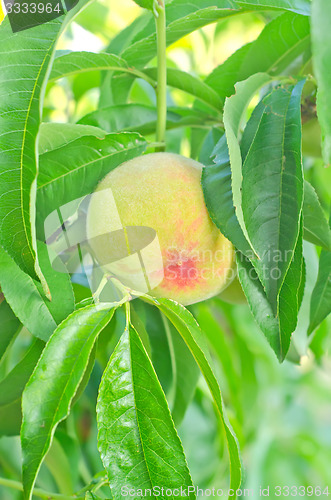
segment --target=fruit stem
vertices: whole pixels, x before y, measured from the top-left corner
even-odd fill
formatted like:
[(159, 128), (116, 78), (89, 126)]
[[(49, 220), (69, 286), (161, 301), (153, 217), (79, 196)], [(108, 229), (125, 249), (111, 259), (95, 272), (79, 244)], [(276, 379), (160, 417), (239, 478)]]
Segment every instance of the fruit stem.
[(164, 144), (155, 149), (160, 152), (165, 151), (166, 119), (167, 121), (167, 73), (166, 50), (166, 16), (164, 0), (154, 0), (154, 13), (156, 25), (157, 45), (157, 85), (156, 89), (157, 105), (157, 120), (156, 141)]

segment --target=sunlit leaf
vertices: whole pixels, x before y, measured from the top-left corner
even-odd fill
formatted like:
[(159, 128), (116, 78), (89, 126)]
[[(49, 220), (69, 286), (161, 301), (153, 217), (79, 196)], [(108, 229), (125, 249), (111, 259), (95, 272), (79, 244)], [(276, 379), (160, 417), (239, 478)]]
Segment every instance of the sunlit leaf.
[[(38, 179), (37, 203), (39, 215), (45, 217), (51, 212), (62, 205), (85, 195), (92, 193), (98, 183), (107, 173), (120, 164), (143, 153), (147, 146), (146, 141), (137, 134), (123, 133), (119, 134), (109, 134), (102, 140), (95, 137), (83, 137), (55, 150), (41, 155), (40, 160), (40, 173)], [(80, 182), (83, 177), (84, 183)]]
[(69, 14), (29, 29), (13, 33), (7, 16), (0, 27), (0, 43), (1, 47), (0, 72), (0, 170), (1, 177), (0, 192), (0, 243), (21, 268), (33, 277), (39, 276), (46, 292), (47, 287), (36, 258), (36, 243), (34, 227), (35, 213), (36, 181), (38, 166), (36, 143), (41, 116), (44, 89), (56, 42), (63, 28), (72, 17), (84, 4), (86, 0), (82, 0)]
[(23, 393), (23, 420), (21, 434), (21, 439), (23, 458), (23, 482), (26, 500), (31, 500), (33, 487), (42, 462), (51, 444), (57, 424), (68, 415), (71, 403), (85, 372), (92, 349), (98, 335), (111, 319), (114, 310), (109, 303), (102, 306), (92, 305), (74, 312), (58, 327), (47, 344), (31, 377)]
[[(187, 489), (192, 483), (181, 444), (173, 424), (164, 394), (147, 354), (138, 335), (132, 326), (128, 326), (111, 357), (102, 379), (100, 386), (97, 406), (98, 422), (98, 446), (108, 478), (114, 499), (123, 499), (122, 487), (125, 486), (129, 489), (152, 489), (156, 487), (173, 489), (182, 487)], [(188, 497), (194, 499), (195, 495), (191, 493)]]

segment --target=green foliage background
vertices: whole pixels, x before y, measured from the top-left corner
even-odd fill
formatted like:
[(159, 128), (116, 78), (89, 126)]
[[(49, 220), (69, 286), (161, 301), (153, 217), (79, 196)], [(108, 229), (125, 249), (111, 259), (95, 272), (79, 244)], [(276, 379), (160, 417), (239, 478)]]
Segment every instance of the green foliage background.
[[(240, 103), (228, 100), (222, 116), (220, 111), (236, 83), (258, 74), (236, 91), (247, 105), (242, 121), (253, 123), (262, 86), (271, 92), (277, 75), (282, 75), (284, 85), (293, 85), (304, 76), (308, 77), (302, 100), (304, 178), (315, 188), (305, 186), (304, 230), (305, 286), (301, 309), (287, 358), (280, 364), (245, 303), (233, 305), (216, 298), (189, 308), (197, 320), (211, 348), (215, 370), (229, 420), (238, 438), (244, 472), (242, 487), (258, 490), (260, 486), (331, 486), (329, 472), (331, 460), (330, 346), (331, 318), (323, 319), (330, 307), (327, 294), (321, 301), (321, 289), (330, 278), (322, 270), (330, 268), (327, 218), (331, 201), (331, 172), (325, 166), (329, 161), (330, 122), (322, 111), (328, 106), (328, 83), (323, 78), (323, 68), (313, 72), (308, 15), (311, 2), (270, 0), (268, 9), (253, 9), (258, 2), (246, 0), (236, 2), (245, 12), (226, 17), (226, 11), (210, 9), (214, 2), (190, 2), (205, 9), (204, 14), (191, 14), (197, 30), (190, 34), (186, 22), (177, 21), (181, 11), (169, 5), (169, 14), (168, 85), (167, 150), (198, 159), (210, 166), (213, 149), (216, 169), (229, 170), (229, 157), (222, 163), (222, 150), (214, 150), (225, 128), (232, 140), (228, 144), (231, 163), (238, 165), (242, 124), (232, 119)], [(39, 138), (39, 162), (37, 236), (41, 238), (41, 220), (60, 203), (65, 203), (67, 194), (59, 176), (50, 179), (50, 166), (58, 173), (70, 176), (74, 197), (84, 196), (94, 188), (95, 177), (86, 175), (84, 188), (79, 183), (79, 170), (84, 160), (87, 175), (97, 148), (100, 154), (95, 166), (101, 179), (107, 170), (107, 158), (112, 157), (113, 166), (146, 151), (148, 145), (139, 133), (152, 143), (157, 117), (155, 104), (155, 44), (151, 14), (145, 13), (130, 0), (118, 2), (94, 2), (88, 5), (63, 32), (55, 21), (51, 32), (42, 26), (39, 34), (51, 56), (52, 40), (59, 36), (56, 57), (45, 92), (42, 131)], [(21, 453), (19, 437), (21, 393), (47, 340), (55, 329), (89, 293), (81, 284), (74, 284), (73, 292), (66, 276), (61, 275), (61, 283), (55, 283), (41, 247), (34, 246), (16, 262), (0, 249), (0, 284), (14, 314), (5, 301), (0, 303), (0, 326), (5, 325), (6, 336), (0, 337), (0, 476), (19, 483), (21, 479)], [(193, 482), (203, 488), (228, 488), (229, 463), (225, 432), (208, 388), (184, 342), (170, 322), (175, 313), (162, 304), (170, 321), (164, 325), (158, 310), (136, 299), (132, 314), (134, 328), (125, 334), (115, 351), (115, 356), (129, 344), (138, 356), (145, 357), (136, 330), (152, 357), (158, 378), (166, 395), (187, 459)], [(67, 415), (71, 397), (56, 411), (57, 427), (51, 447), (39, 472), (36, 487), (68, 497), (89, 484), (91, 488), (101, 478), (99, 497), (109, 498), (109, 488), (102, 485), (102, 464), (97, 447), (97, 426), (95, 410), (101, 377), (125, 327), (125, 313), (122, 308), (97, 314), (85, 308), (87, 326), (80, 339), (90, 338), (83, 365), (70, 373), (79, 386), (70, 415), (60, 422)], [(205, 366), (197, 330), (194, 325), (185, 330), (191, 319), (179, 310), (181, 334), (200, 359), (199, 367)], [(51, 431), (44, 427), (41, 413), (39, 441), (35, 442), (32, 426), (25, 431), (25, 461), (50, 440)], [(40, 390), (31, 383), (43, 374), (40, 365), (24, 393), (27, 403), (33, 406), (40, 396)], [(23, 141), (22, 154), (29, 168), (27, 192), (33, 179), (33, 143)], [(324, 148), (323, 153), (320, 146), (321, 134), (315, 110), (316, 78), (323, 79), (318, 103)], [(0, 495), (2, 500), (20, 500), (23, 493), (0, 484)], [(42, 285), (44, 277), (53, 287), (53, 309), (45, 299)], [(2, 43), (16, 47), (5, 21), (1, 28)], [(38, 128), (38, 101), (32, 99), (31, 128)], [(44, 357), (50, 362), (56, 351), (54, 336)], [(325, 41), (313, 27), (313, 42), (318, 50)], [(68, 352), (77, 357), (76, 343), (66, 338)], [(32, 298), (27, 308), (26, 298), (16, 290), (27, 288)], [(242, 242), (241, 220), (239, 214), (235, 236)], [(312, 15), (317, 17), (324, 1), (317, 0)], [(150, 376), (151, 391), (160, 391), (157, 380)], [(13, 221), (1, 229), (3, 241)], [(178, 466), (186, 473), (178, 447)], [(67, 363), (64, 357), (56, 366), (55, 373)], [(8, 162), (16, 159), (2, 147)], [(27, 211), (23, 210), (22, 225), (27, 224)], [(218, 225), (222, 224), (221, 215), (213, 212)], [(135, 367), (127, 365), (133, 376), (138, 377)], [(216, 402), (214, 381), (208, 379)], [(36, 266), (33, 259), (36, 249), (40, 259)], [(249, 168), (248, 155), (240, 168)], [(98, 409), (102, 413), (105, 401), (99, 400)], [(68, 320), (75, 324), (79, 310)], [(163, 414), (166, 423), (168, 416), (164, 400)], [(27, 483), (32, 483), (32, 472), (28, 470)], [(95, 348), (93, 341), (104, 326)], [(37, 56), (31, 48), (31, 56), (38, 65)], [(24, 248), (24, 241), (17, 241), (17, 248)], [(238, 72), (229, 79), (232, 66)], [(331, 17), (330, 6), (324, 4), (327, 14)], [(173, 436), (169, 417), (167, 431)], [(105, 389), (106, 370), (100, 392)], [(210, 24), (200, 20), (210, 15)], [(260, 34), (270, 22), (270, 31)], [(318, 275), (320, 286), (313, 292)], [(61, 128), (51, 122), (66, 123)], [(311, 293), (314, 313), (310, 313)], [(329, 29), (326, 25), (321, 32), (325, 35)], [(208, 208), (213, 211), (212, 195)], [(283, 48), (277, 38), (281, 32)], [(9, 190), (3, 180), (2, 191)], [(321, 206), (316, 205), (316, 193)]]

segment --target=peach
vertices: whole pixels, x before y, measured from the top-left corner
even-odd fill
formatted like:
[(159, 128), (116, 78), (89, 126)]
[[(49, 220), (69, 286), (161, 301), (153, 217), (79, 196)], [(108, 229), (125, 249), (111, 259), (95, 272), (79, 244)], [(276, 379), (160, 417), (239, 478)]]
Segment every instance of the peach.
[(166, 297), (186, 305), (207, 299), (220, 293), (228, 283), (229, 274), (233, 265), (234, 255), (232, 244), (225, 238), (211, 220), (205, 206), (201, 183), (202, 164), (179, 155), (170, 153), (153, 153), (127, 161), (109, 173), (99, 184), (90, 201), (87, 218), (87, 237), (96, 260), (106, 270), (115, 276), (124, 284), (141, 292), (147, 292), (156, 297)]

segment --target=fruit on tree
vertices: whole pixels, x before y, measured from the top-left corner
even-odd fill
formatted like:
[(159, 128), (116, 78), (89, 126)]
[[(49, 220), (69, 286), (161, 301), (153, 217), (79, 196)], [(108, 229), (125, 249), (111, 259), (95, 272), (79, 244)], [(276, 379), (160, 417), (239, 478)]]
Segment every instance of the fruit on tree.
[(211, 220), (206, 208), (200, 181), (203, 165), (197, 162), (179, 155), (170, 153), (153, 153), (127, 161), (110, 172), (99, 184), (96, 190), (91, 196), (87, 218), (87, 237), (96, 260), (106, 270), (132, 289), (149, 293), (156, 297), (167, 297), (186, 305), (206, 299), (218, 294), (227, 284), (234, 258), (233, 246), (221, 233)]

